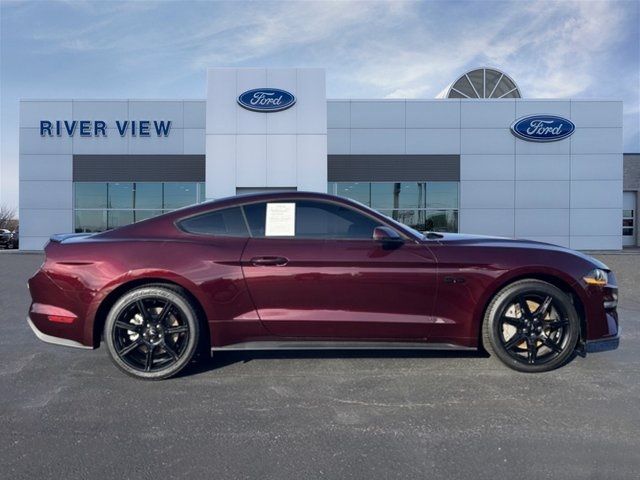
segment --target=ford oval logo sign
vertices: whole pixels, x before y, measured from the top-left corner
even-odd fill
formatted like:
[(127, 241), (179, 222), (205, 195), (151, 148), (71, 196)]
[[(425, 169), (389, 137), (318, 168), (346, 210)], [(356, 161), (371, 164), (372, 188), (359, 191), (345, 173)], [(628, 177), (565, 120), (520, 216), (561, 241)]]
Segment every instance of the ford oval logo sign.
[(517, 120), (511, 126), (511, 130), (514, 135), (526, 141), (541, 142), (549, 142), (561, 140), (572, 135), (575, 129), (575, 125), (571, 121), (559, 116), (549, 115), (534, 115), (521, 118)]
[(240, 105), (246, 109), (258, 112), (275, 112), (284, 110), (289, 108), (295, 104), (296, 100), (295, 96), (287, 91), (271, 88), (260, 88), (250, 90), (243, 93), (239, 96), (237, 100)]

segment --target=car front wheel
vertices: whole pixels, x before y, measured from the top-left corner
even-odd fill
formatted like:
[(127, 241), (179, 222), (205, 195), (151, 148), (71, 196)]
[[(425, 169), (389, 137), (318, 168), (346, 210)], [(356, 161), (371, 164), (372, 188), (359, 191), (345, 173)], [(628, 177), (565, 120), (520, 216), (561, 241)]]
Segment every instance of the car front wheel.
[(573, 356), (580, 332), (580, 323), (579, 318), (569, 296), (554, 285), (538, 280), (522, 280), (514, 283), (506, 287), (495, 296), (488, 306), (483, 323), (483, 343), (486, 350), (511, 368), (523, 372), (540, 372), (552, 370), (565, 364)]
[(170, 377), (181, 371), (193, 357), (198, 345), (199, 328), (196, 310), (189, 299), (181, 289), (168, 286), (146, 286), (129, 291), (116, 301), (106, 318), (104, 336), (111, 359), (124, 372), (137, 378), (158, 380)]

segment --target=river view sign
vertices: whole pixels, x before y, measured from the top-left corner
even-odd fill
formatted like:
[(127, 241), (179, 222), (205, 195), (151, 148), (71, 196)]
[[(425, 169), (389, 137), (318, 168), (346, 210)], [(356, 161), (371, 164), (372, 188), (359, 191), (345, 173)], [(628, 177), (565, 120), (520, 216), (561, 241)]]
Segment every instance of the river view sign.
[(82, 137), (107, 137), (109, 131), (114, 129), (123, 137), (127, 135), (134, 137), (149, 137), (154, 135), (160, 137), (167, 137), (170, 133), (172, 122), (171, 120), (117, 120), (112, 124), (106, 121), (100, 120), (40, 120), (39, 124), (40, 136), (45, 137), (58, 137), (65, 136), (72, 137), (77, 134)]

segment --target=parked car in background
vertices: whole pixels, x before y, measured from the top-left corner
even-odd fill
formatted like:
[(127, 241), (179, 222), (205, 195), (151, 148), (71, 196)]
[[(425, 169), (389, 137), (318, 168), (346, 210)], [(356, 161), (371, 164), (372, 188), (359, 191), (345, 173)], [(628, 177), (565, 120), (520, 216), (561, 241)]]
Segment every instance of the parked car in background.
[(543, 372), (563, 365), (575, 355), (618, 348), (617, 278), (604, 263), (579, 252), (540, 242), (457, 234), (422, 234), (359, 203), (322, 193), (280, 192), (233, 197), (196, 205), (103, 233), (54, 235), (45, 248), (46, 260), (28, 284), (32, 298), (28, 321), (35, 334), (45, 342), (92, 349), (104, 342), (116, 366), (137, 378), (162, 379), (175, 374), (188, 364), (199, 346), (211, 351), (259, 349), (384, 348), (484, 349), (509, 367), (524, 372)]
[(0, 229), (0, 248), (10, 248), (12, 233), (10, 230), (6, 229)]
[(17, 249), (19, 248), (19, 228), (17, 228), (12, 232), (10, 241), (9, 246), (8, 248)]

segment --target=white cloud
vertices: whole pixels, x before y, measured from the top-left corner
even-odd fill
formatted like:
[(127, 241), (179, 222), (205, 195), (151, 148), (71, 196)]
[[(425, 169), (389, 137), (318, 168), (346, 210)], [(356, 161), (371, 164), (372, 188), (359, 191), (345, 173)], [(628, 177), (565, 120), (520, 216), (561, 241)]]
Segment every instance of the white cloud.
[(467, 68), (486, 65), (498, 67), (514, 77), (528, 97), (568, 97), (582, 94), (592, 87), (601, 71), (602, 53), (608, 51), (619, 38), (624, 12), (603, 3), (569, 4), (563, 3), (545, 3), (545, 9), (535, 2), (526, 8), (501, 9), (503, 14), (489, 21), (479, 22), (471, 29), (443, 39), (437, 43), (427, 44), (427, 33), (422, 34), (425, 41), (408, 45), (402, 36), (390, 41), (382, 40), (372, 50), (377, 56), (360, 65), (352, 74), (359, 82), (384, 91), (385, 96), (434, 96), (462, 73)]
[[(326, 66), (334, 77), (345, 84), (358, 86), (357, 91), (343, 93), (352, 96), (418, 97), (435, 95), (468, 68), (484, 65), (494, 66), (506, 71), (517, 81), (526, 95), (533, 97), (570, 97), (587, 92), (596, 82), (602, 57), (619, 38), (626, 10), (608, 2), (575, 2), (469, 3), (466, 16), (454, 17), (463, 7), (449, 9), (447, 4), (426, 4), (397, 2), (316, 2), (228, 4), (186, 3), (190, 7), (178, 13), (174, 22), (162, 24), (162, 28), (139, 27), (142, 20), (152, 24), (168, 4), (148, 2), (119, 9), (110, 4), (96, 7), (95, 3), (69, 1), (74, 10), (91, 12), (92, 21), (77, 28), (43, 28), (34, 32), (34, 38), (50, 51), (119, 52), (121, 65), (156, 68), (158, 61), (170, 63), (169, 76), (184, 75), (185, 71), (202, 72), (209, 66), (222, 65), (273, 64)], [(486, 13), (475, 18), (476, 9)]]

